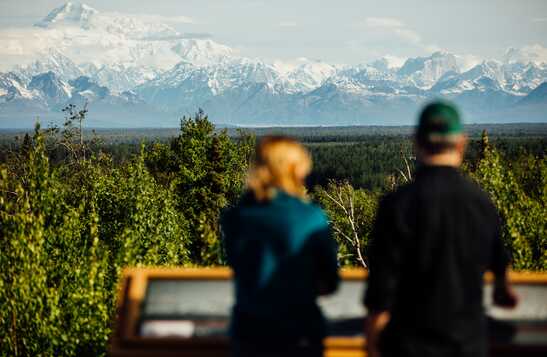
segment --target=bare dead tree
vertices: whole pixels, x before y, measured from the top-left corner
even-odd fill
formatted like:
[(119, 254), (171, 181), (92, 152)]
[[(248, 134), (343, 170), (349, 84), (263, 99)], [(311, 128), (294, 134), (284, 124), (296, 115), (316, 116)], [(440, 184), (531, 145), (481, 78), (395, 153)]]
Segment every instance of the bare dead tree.
[[(353, 188), (345, 187), (346, 185), (337, 185), (335, 191), (334, 195), (329, 194), (326, 190), (324, 192), (327, 197), (342, 210), (351, 228), (351, 234), (349, 235), (345, 233), (342, 229), (335, 224), (333, 224), (333, 230), (342, 237), (348, 241), (355, 251), (359, 263), (365, 268), (367, 268), (367, 264), (362, 252), (361, 241), (359, 235), (360, 228), (359, 223), (355, 216), (354, 201)], [(345, 188), (349, 192), (344, 192), (344, 188)]]
[(411, 168), (411, 161), (415, 160), (415, 158), (411, 156), (408, 157), (404, 155), (404, 154), (401, 150), (401, 154), (405, 167), (402, 169), (398, 169), (398, 171), (404, 183), (406, 183), (411, 182), (413, 178), (413, 174)]
[[(86, 150), (87, 148), (84, 141), (83, 122), (86, 118), (88, 111), (88, 103), (86, 101), (81, 109), (77, 109), (76, 105), (70, 104), (62, 110), (66, 114), (63, 133), (63, 140), (59, 143), (67, 150), (75, 162), (79, 161), (80, 156), (84, 161), (86, 158)], [(76, 136), (77, 140), (77, 144), (73, 142)], [(76, 122), (77, 127), (73, 126)]]

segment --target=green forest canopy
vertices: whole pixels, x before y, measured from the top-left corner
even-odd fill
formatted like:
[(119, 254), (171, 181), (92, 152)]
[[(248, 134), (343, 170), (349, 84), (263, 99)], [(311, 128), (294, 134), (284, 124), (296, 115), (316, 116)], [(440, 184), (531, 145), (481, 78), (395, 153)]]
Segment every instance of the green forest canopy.
[[(121, 269), (125, 266), (167, 265), (176, 266), (224, 265), (218, 218), (223, 208), (235, 203), (244, 189), (245, 173), (251, 159), (257, 132), (216, 130), (203, 112), (182, 120), (176, 136), (143, 144), (124, 141), (105, 142), (101, 136), (79, 131), (79, 112), (74, 111), (63, 128), (36, 129), (32, 135), (23, 135), (18, 141), (2, 141), (0, 176), (0, 221), (2, 232), (0, 249), (0, 355), (104, 355), (114, 313), (115, 293)], [(366, 265), (366, 249), (378, 199), (383, 192), (394, 189), (409, 179), (413, 171), (412, 148), (409, 133), (367, 135), (348, 138), (353, 133), (341, 134), (312, 128), (301, 136), (314, 155), (315, 168), (310, 180), (310, 196), (328, 212), (340, 248), (339, 259), (342, 265)], [(503, 240), (513, 256), (513, 269), (547, 270), (546, 232), (547, 164), (545, 156), (545, 137), (520, 132), (513, 135), (474, 136), (463, 170), (490, 194), (504, 223)], [(356, 215), (350, 216), (342, 207), (354, 204)]]

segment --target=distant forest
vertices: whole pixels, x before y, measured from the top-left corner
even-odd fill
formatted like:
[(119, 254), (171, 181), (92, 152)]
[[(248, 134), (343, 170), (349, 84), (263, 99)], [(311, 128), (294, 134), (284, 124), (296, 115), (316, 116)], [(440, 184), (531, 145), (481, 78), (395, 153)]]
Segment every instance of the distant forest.
[[(235, 138), (244, 133), (259, 138), (265, 135), (287, 135), (302, 141), (311, 151), (314, 161), (314, 169), (308, 180), (308, 185), (311, 189), (316, 185), (326, 186), (331, 180), (346, 181), (356, 187), (381, 192), (385, 188), (386, 180), (389, 176), (395, 174), (405, 166), (404, 159), (413, 161), (412, 144), (412, 126), (354, 126), (332, 127), (314, 127), (216, 128), (216, 132), (225, 130), (229, 137)], [(544, 157), (547, 147), (547, 124), (540, 123), (518, 124), (474, 124), (465, 126), (470, 140), (466, 158), (467, 163), (476, 161), (479, 152), (480, 142), (483, 131), (487, 132), (492, 143), (508, 161), (515, 161), (520, 155), (527, 154)], [(109, 154), (116, 163), (126, 162), (139, 153), (141, 144), (146, 143), (145, 150), (150, 149), (154, 143), (165, 143), (176, 137), (181, 130), (177, 128), (163, 128), (129, 129), (106, 129), (84, 130), (84, 137), (92, 142), (91, 149)], [(17, 150), (22, 143), (25, 134), (33, 132), (29, 131), (0, 129), (0, 162), (5, 162), (8, 152)], [(60, 162), (64, 159), (62, 150), (51, 153), (53, 162)]]

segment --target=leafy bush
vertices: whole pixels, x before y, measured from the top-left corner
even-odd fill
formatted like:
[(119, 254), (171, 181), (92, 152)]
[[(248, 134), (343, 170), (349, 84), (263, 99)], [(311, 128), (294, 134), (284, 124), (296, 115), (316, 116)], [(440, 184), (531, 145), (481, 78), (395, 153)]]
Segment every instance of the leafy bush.
[(180, 135), (167, 144), (156, 144), (147, 157), (147, 164), (153, 174), (165, 185), (172, 188), (176, 196), (177, 208), (193, 228), (190, 232), (189, 247), (191, 260), (196, 264), (222, 264), (222, 256), (218, 223), (220, 211), (229, 204), (236, 202), (243, 190), (245, 176), (250, 158), (254, 148), (254, 137), (241, 134), (239, 140), (232, 140), (225, 131), (216, 132), (214, 126), (200, 110), (193, 118), (182, 118)]
[[(104, 303), (112, 293), (105, 274), (107, 264), (98, 236), (98, 216), (93, 206), (87, 208), (85, 201), (74, 207), (65, 202), (65, 188), (55, 172), (51, 170), (44, 152), (43, 137), (38, 133), (35, 137), (35, 148), (29, 152), (26, 164), (26, 176), (20, 180), (10, 175), (6, 168), (2, 166), (0, 185), (0, 217), (2, 236), (0, 243), (0, 339), (0, 351), (2, 355), (56, 355), (97, 354), (103, 350), (109, 331), (108, 325), (112, 308)], [(87, 219), (81, 219), (87, 212)]]
[(46, 153), (43, 134), (37, 130), (31, 147), (21, 159), (23, 176), (18, 176), (6, 166), (1, 167), (0, 194), (0, 220), (2, 235), (0, 242), (0, 355), (94, 355), (104, 354), (114, 310), (116, 286), (121, 268), (127, 265), (179, 265), (188, 263), (187, 238), (188, 227), (184, 218), (177, 210), (173, 193), (156, 183), (145, 167), (143, 154), (124, 166), (115, 169), (105, 157), (74, 162), (71, 166), (50, 167)]
[(545, 157), (536, 157), (529, 155), (521, 155), (517, 161), (512, 165), (500, 155), (498, 151), (488, 143), (486, 132), (483, 137), (482, 155), (470, 174), (491, 197), (499, 212), (503, 221), (503, 239), (512, 256), (513, 269), (547, 270), (547, 161)]

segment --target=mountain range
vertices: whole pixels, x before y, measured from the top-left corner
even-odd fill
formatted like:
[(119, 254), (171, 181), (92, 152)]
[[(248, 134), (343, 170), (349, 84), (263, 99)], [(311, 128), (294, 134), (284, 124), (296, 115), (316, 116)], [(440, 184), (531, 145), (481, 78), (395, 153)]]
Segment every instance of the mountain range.
[(278, 125), (373, 125), (412, 124), (421, 105), (434, 98), (446, 98), (458, 104), (468, 122), (547, 122), (547, 64), (530, 50), (508, 49), (503, 60), (486, 60), (470, 63), (462, 56), (445, 52), (435, 52), (428, 56), (407, 59), (402, 65), (397, 65), (387, 56), (371, 63), (355, 65), (336, 65), (304, 58), (285, 63), (274, 63), (242, 56), (236, 50), (207, 38), (181, 33), (153, 18), (142, 18), (114, 13), (103, 13), (83, 4), (69, 2), (52, 11), (34, 26), (38, 46), (31, 60), (0, 74), (0, 127), (30, 127), (38, 116), (43, 121), (63, 122), (62, 108), (71, 103), (82, 105), (89, 102), (89, 125), (101, 127), (152, 127), (177, 126), (179, 118), (203, 108), (213, 121), (220, 124), (255, 126)]

